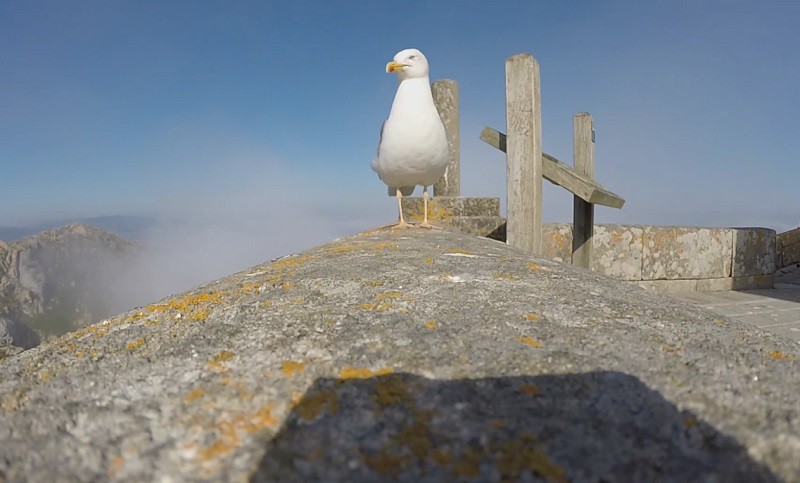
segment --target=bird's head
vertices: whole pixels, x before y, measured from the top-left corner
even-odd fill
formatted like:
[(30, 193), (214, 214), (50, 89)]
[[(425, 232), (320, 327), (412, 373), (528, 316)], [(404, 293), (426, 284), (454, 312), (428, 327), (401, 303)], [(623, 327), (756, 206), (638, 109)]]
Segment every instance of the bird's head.
[(406, 49), (397, 53), (392, 61), (386, 64), (386, 73), (396, 73), (401, 80), (412, 78), (420, 78), (429, 76), (429, 66), (426, 58), (418, 49)]

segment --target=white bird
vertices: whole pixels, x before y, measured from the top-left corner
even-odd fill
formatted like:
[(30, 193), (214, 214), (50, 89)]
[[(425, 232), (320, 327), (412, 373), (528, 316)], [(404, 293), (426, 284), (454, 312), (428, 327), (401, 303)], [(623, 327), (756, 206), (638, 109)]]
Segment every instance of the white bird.
[(372, 168), (388, 187), (389, 196), (396, 195), (398, 201), (399, 221), (394, 227), (405, 228), (411, 226), (403, 219), (402, 196), (411, 196), (417, 184), (423, 186), (424, 220), (419, 226), (431, 229), (427, 218), (428, 188), (443, 176), (448, 163), (448, 143), (444, 127), (434, 104), (429, 79), (429, 65), (425, 56), (418, 49), (405, 49), (396, 54), (393, 60), (386, 65), (386, 73), (397, 73), (399, 84), (389, 116), (383, 124), (376, 158), (372, 162)]

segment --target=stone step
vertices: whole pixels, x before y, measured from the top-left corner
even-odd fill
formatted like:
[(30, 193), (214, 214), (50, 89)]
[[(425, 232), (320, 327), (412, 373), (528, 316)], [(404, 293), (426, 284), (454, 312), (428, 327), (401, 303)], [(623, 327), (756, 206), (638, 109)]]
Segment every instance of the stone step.
[[(500, 198), (447, 197), (440, 197), (438, 196), (429, 198), (428, 213), (429, 219), (436, 220), (462, 216), (500, 216)], [(403, 200), (404, 216), (411, 218), (415, 216), (419, 216), (421, 221), (423, 213), (423, 201), (422, 197), (405, 197)]]

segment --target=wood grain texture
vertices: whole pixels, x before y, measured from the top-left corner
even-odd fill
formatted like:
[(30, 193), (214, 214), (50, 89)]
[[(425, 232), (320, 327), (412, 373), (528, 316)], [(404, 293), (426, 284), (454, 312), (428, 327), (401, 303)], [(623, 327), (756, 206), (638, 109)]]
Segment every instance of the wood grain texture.
[(435, 81), (432, 85), (433, 98), (446, 132), (449, 149), (449, 161), (444, 176), (434, 184), (433, 192), (434, 196), (460, 196), (460, 135), (459, 112), (459, 96), (458, 85), (455, 80), (444, 79)]
[[(572, 168), (550, 155), (542, 152), (542, 177), (552, 183), (563, 187), (587, 202), (620, 209), (624, 204), (625, 200), (599, 184), (595, 181), (575, 172)], [(489, 127), (485, 127), (480, 136), (481, 140), (501, 151), (506, 152), (507, 135)]]
[(538, 62), (529, 54), (518, 54), (507, 59), (505, 64), (506, 74), (506, 119), (508, 134), (507, 141), (507, 244), (531, 253), (540, 254), (542, 250), (543, 231), (542, 224), (542, 184), (541, 107), (540, 72)]
[[(594, 222), (594, 205), (574, 194), (572, 258), (573, 265), (591, 269), (593, 247), (592, 242)], [(594, 156), (593, 123), (591, 115), (587, 113), (580, 113), (573, 116), (573, 147), (574, 165), (573, 170), (589, 179), (594, 179)]]

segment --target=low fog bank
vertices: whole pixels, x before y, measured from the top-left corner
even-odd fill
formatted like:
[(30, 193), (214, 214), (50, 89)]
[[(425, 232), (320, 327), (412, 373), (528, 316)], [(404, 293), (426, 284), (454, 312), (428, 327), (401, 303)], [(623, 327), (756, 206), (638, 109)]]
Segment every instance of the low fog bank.
[(109, 314), (123, 312), (224, 277), (279, 257), (299, 252), (343, 236), (351, 235), (392, 220), (391, 209), (395, 206), (387, 199), (386, 206), (343, 207), (339, 209), (303, 207), (285, 208), (265, 214), (237, 213), (227, 216), (220, 214), (210, 216), (161, 218), (142, 235), (140, 249), (123, 261), (104, 261), (96, 269), (105, 282), (103, 298), (112, 309)]

